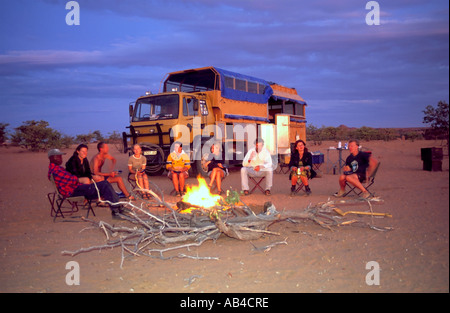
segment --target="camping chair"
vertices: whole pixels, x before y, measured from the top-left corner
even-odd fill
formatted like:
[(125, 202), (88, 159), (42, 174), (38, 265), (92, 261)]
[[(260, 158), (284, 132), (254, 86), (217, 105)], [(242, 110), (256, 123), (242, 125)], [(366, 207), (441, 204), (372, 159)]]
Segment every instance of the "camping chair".
[[(298, 179), (297, 182), (296, 188), (294, 192), (294, 194), (296, 194), (304, 189), (305, 187), (304, 183), (300, 180), (302, 179)], [(306, 194), (306, 190), (304, 190), (305, 192)], [(310, 180), (313, 178), (309, 179)]]
[[(94, 212), (91, 204), (91, 200), (87, 199), (83, 196), (69, 197), (65, 197), (60, 194), (55, 182), (52, 174), (50, 178), (52, 184), (54, 187), (54, 191), (47, 194), (47, 196), (51, 206), (51, 216), (54, 222), (58, 216), (64, 218), (64, 214), (68, 214), (70, 215), (79, 211), (78, 204), (81, 203), (85, 209), (87, 204), (87, 212), (86, 219), (91, 211), (95, 217), (95, 212)], [(64, 202), (67, 202), (70, 206), (70, 210), (63, 207)]]
[(265, 193), (265, 191), (261, 186), (260, 184), (263, 182), (266, 177), (265, 176), (259, 177), (255, 177), (249, 176), (249, 181), (253, 182), (254, 186), (250, 191), (249, 193), (252, 194), (255, 189), (257, 188), (263, 193)]
[[(374, 197), (374, 193), (372, 193), (369, 189), (375, 182), (375, 178), (378, 171), (379, 167), (381, 163), (379, 161), (373, 172), (365, 181), (361, 181), (361, 182), (365, 189), (369, 192), (372, 197)], [(353, 192), (358, 196), (363, 192), (361, 191), (354, 186), (350, 185), (347, 181), (346, 183), (346, 187), (347, 186), (351, 189), (342, 196), (344, 197)]]

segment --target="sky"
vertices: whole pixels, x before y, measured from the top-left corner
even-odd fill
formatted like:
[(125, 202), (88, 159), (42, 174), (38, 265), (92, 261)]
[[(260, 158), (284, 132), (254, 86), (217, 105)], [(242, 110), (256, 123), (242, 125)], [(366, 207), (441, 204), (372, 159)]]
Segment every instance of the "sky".
[(55, 129), (66, 135), (86, 134), (97, 129), (106, 134), (125, 131), (129, 124), (128, 105), (147, 91), (159, 92), (163, 78), (170, 72), (200, 67), (213, 66), (263, 79), (296, 89), (307, 102), (306, 116), (308, 123), (317, 127), (346, 125), (353, 127), (423, 127), (423, 111), (427, 105), (435, 105), (440, 101), (449, 102), (449, 3), (444, 0), (378, 0), (380, 25), (372, 25), (377, 12), (374, 6), (366, 6), (368, 1), (350, 0), (346, 1), (252, 0), (79, 0), (79, 25), (68, 25), (65, 19), (74, 13), (72, 6), (66, 9), (67, 0), (0, 0), (0, 123), (9, 123), (9, 132), (28, 120), (45, 120)]

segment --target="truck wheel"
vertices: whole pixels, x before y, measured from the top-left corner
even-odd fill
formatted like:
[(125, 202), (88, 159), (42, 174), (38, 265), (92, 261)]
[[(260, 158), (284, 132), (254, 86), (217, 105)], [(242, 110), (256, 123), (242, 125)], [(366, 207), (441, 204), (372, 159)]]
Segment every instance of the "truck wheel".
[(142, 154), (146, 157), (147, 161), (146, 173), (149, 175), (156, 176), (160, 175), (164, 172), (165, 168), (165, 154), (161, 147), (155, 144), (145, 143), (141, 144), (142, 150)]
[(203, 165), (204, 161), (202, 157), (202, 160), (196, 160), (195, 163), (195, 167), (196, 173), (197, 175), (201, 175), (202, 177), (207, 178), (208, 176), (207, 168), (206, 170)]

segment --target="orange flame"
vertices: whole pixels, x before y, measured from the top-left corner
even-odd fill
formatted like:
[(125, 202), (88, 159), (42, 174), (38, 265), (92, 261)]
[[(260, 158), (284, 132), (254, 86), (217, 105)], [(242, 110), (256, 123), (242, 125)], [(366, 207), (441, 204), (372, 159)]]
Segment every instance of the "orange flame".
[[(191, 186), (186, 186), (187, 191), (186, 192), (182, 199), (182, 201), (208, 209), (220, 204), (218, 203), (221, 198), (221, 196), (211, 194), (211, 193), (205, 179), (199, 176), (198, 178), (199, 185), (190, 187)], [(179, 213), (191, 213), (193, 209), (189, 208), (182, 211)]]

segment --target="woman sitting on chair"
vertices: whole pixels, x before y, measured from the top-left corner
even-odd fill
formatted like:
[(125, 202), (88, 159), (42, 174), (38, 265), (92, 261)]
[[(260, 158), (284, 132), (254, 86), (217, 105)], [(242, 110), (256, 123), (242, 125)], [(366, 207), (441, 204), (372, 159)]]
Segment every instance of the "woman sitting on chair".
[(215, 181), (218, 190), (218, 194), (221, 195), (222, 193), (221, 185), (222, 181), (228, 174), (228, 169), (223, 165), (222, 160), (222, 156), (220, 146), (221, 145), (216, 143), (211, 146), (211, 152), (205, 162), (203, 166), (207, 168), (208, 174), (210, 178), (210, 182), (209, 187), (211, 188)]
[(90, 166), (87, 158), (88, 150), (88, 146), (84, 144), (79, 144), (76, 149), (72, 156), (66, 163), (66, 170), (73, 175), (77, 176), (78, 178), (82, 178), (81, 182), (86, 184), (90, 184), (93, 178), (99, 178), (91, 173)]
[[(130, 156), (128, 162), (129, 175), (131, 175), (135, 178), (137, 183), (139, 187), (148, 190), (149, 188), (149, 184), (148, 177), (145, 172), (147, 161), (146, 157), (142, 155), (142, 147), (138, 144), (134, 144), (133, 149), (134, 155)], [(149, 199), (148, 195), (145, 191), (143, 194), (144, 199)]]
[(182, 142), (176, 142), (172, 145), (174, 145), (174, 151), (168, 155), (167, 164), (166, 168), (169, 172), (168, 177), (172, 180), (175, 190), (179, 196), (183, 196), (185, 180), (189, 176), (188, 171), (190, 167), (190, 162), (189, 157), (182, 149)]
[(291, 195), (294, 196), (297, 184), (299, 178), (305, 187), (305, 191), (307, 195), (311, 195), (311, 190), (309, 186), (309, 179), (314, 178), (316, 174), (312, 167), (312, 155), (308, 150), (304, 141), (302, 140), (297, 140), (294, 145), (294, 151), (293, 151), (289, 165), (291, 171), (289, 179), (291, 180)]

